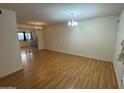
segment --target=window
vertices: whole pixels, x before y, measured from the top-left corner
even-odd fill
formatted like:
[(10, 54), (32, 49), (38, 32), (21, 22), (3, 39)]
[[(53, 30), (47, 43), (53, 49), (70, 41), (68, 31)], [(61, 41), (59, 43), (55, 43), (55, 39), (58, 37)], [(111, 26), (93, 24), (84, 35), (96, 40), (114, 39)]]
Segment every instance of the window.
[(27, 40), (31, 40), (31, 33), (25, 33), (26, 39)]
[(23, 32), (19, 32), (18, 35), (18, 39), (20, 40), (24, 40), (24, 33)]
[(19, 32), (18, 35), (18, 39), (23, 41), (32, 40), (32, 33), (28, 32), (29, 33), (23, 32)]

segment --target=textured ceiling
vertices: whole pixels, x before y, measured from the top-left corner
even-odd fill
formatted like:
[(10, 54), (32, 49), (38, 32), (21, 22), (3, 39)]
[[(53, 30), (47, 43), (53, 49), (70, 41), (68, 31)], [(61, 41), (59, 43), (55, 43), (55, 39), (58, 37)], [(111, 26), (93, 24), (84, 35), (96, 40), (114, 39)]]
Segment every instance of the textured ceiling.
[(91, 18), (107, 16), (116, 15), (120, 14), (121, 10), (124, 8), (124, 4), (84, 4), (86, 3), (74, 4), (69, 3), (67, 4), (52, 4), (54, 3), (48, 4), (43, 3), (27, 4), (2, 4), (1, 2), (0, 7), (0, 8), (7, 9), (15, 11), (17, 15), (17, 19), (18, 23), (23, 23), (28, 24), (34, 21), (41, 22), (48, 24), (52, 24), (59, 23), (67, 22), (71, 18), (71, 14), (73, 11), (75, 20), (82, 20)]

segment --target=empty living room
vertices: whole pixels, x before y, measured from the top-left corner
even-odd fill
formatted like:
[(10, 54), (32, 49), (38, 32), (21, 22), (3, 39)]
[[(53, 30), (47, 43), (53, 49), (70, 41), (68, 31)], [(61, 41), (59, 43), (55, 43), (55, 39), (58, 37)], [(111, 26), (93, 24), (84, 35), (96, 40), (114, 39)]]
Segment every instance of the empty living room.
[(123, 89), (124, 87), (124, 3), (0, 3), (0, 89), (4, 88), (27, 89)]

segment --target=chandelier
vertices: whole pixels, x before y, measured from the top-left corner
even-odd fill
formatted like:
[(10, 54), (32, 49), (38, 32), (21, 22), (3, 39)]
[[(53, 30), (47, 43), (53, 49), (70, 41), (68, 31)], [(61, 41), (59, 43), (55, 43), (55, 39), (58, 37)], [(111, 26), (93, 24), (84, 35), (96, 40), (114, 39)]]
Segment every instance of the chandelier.
[(68, 26), (72, 26), (73, 27), (78, 25), (78, 22), (76, 21), (74, 21), (74, 15), (75, 14), (71, 13), (72, 16), (71, 21), (68, 22)]
[(42, 29), (42, 26), (40, 25), (35, 25), (35, 28), (37, 31)]
[(32, 26), (33, 25), (35, 30), (38, 31), (42, 29), (42, 23), (40, 22), (34, 22), (36, 21), (32, 22)]

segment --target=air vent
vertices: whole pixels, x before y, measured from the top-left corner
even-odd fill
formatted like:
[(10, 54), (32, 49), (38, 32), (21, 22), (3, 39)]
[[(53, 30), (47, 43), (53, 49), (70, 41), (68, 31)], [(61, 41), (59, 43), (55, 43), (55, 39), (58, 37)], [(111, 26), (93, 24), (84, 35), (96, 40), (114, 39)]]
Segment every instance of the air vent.
[(2, 14), (2, 10), (0, 10), (0, 14)]

